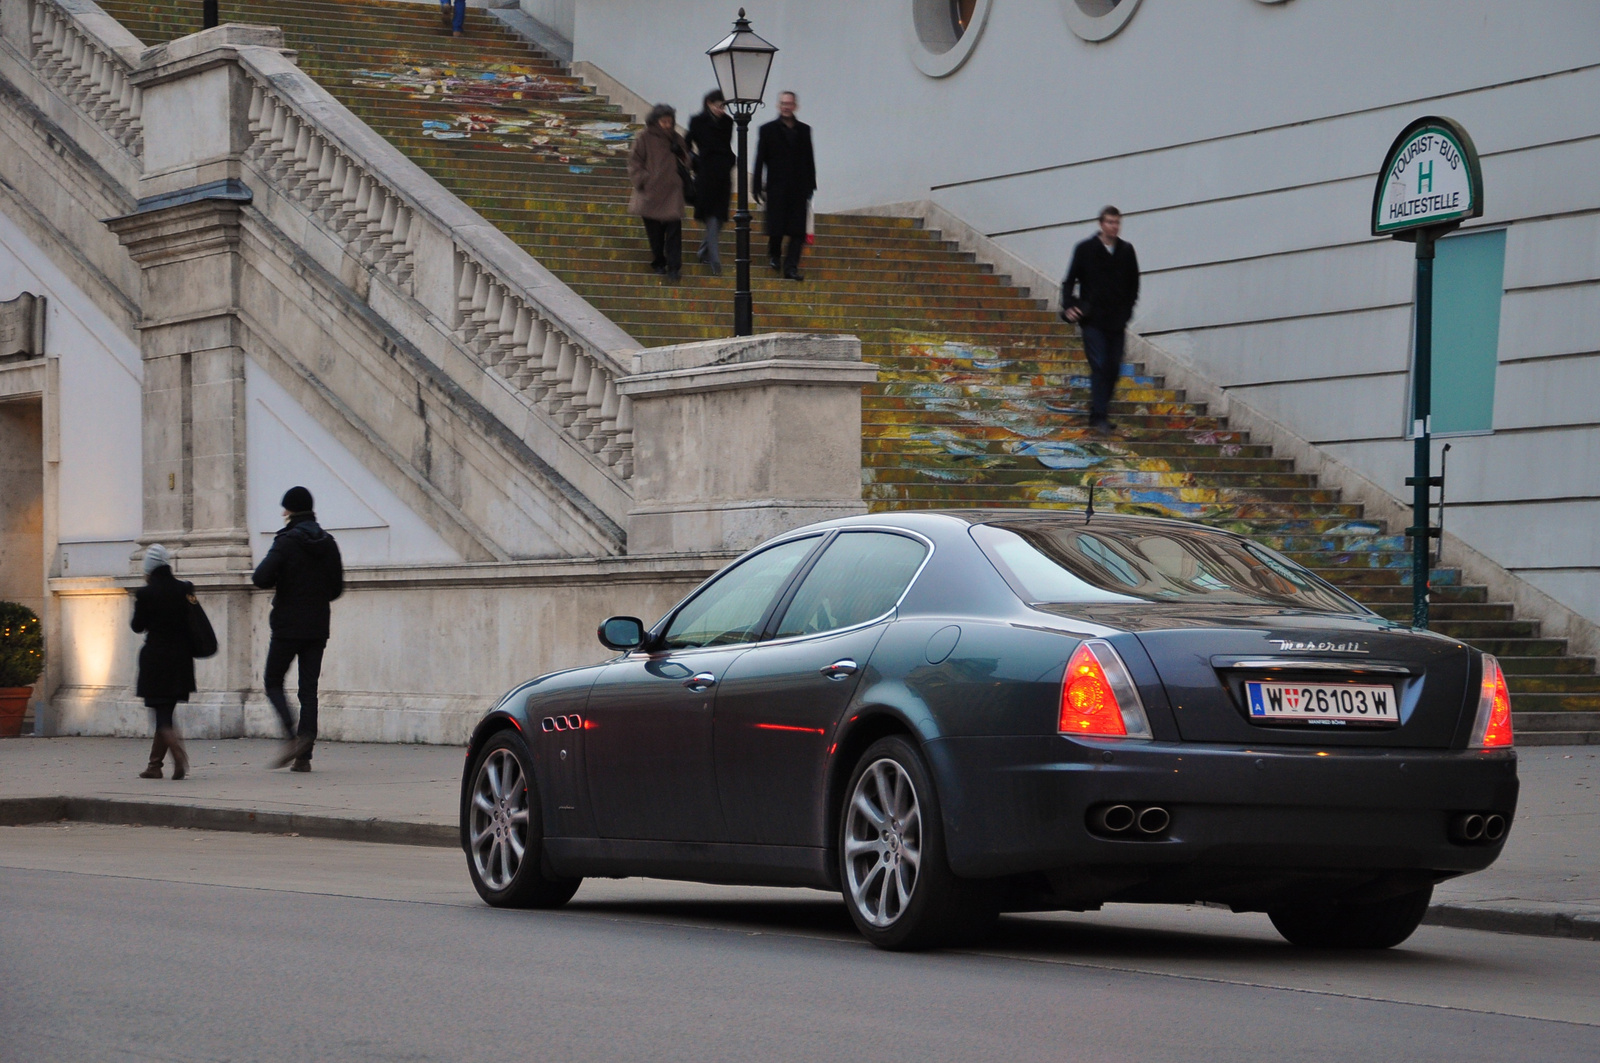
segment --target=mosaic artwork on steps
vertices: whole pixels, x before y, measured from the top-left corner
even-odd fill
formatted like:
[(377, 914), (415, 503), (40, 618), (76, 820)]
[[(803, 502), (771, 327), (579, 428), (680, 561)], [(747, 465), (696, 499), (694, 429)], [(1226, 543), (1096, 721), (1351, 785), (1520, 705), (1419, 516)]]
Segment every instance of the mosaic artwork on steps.
[(481, 140), (509, 150), (527, 152), (569, 166), (573, 173), (593, 172), (587, 167), (607, 161), (614, 154), (627, 152), (636, 128), (627, 122), (576, 118), (562, 111), (534, 106), (538, 104), (591, 104), (598, 101), (592, 93), (577, 91), (569, 78), (552, 79), (532, 69), (508, 63), (458, 64), (436, 59), (421, 61), (406, 57), (389, 68), (356, 70), (351, 85), (392, 90), (408, 99), (434, 104), (453, 113), (447, 119), (430, 118), (420, 121), (421, 134), (436, 140)]
[[(1260, 495), (1265, 476), (1221, 488), (1207, 470), (1183, 469), (1173, 460), (1141, 454), (1136, 442), (1091, 436), (1081, 421), (1090, 380), (1081, 374), (1050, 373), (1033, 360), (1009, 356), (1004, 348), (971, 344), (956, 337), (899, 335), (899, 361), (917, 366), (915, 370), (882, 369), (878, 387), (879, 407), (902, 408), (921, 415), (888, 424), (868, 439), (869, 461), (862, 471), (868, 501), (881, 504), (905, 501), (902, 484), (919, 484), (918, 500), (939, 499), (938, 485), (949, 485), (948, 505), (973, 501), (956, 487), (1000, 488), (999, 502), (1061, 508), (1084, 506), (1092, 482), (1098, 503), (1120, 511), (1195, 520), (1302, 547), (1314, 536), (1318, 549), (1339, 549), (1347, 565), (1364, 552), (1373, 566), (1404, 564), (1382, 556), (1399, 545), (1377, 523), (1345, 519), (1317, 529), (1306, 519), (1306, 502), (1276, 503)], [(1195, 409), (1128, 364), (1118, 397), (1146, 427), (1187, 428)], [(1214, 447), (1217, 457), (1236, 457), (1244, 445), (1226, 430), (1204, 429), (1187, 433), (1196, 445)], [(898, 458), (899, 469), (870, 461), (872, 453)], [(1326, 499), (1329, 514), (1350, 508)], [(950, 426), (928, 427), (939, 413)], [(1019, 344), (1013, 350), (1021, 354), (1032, 353)]]

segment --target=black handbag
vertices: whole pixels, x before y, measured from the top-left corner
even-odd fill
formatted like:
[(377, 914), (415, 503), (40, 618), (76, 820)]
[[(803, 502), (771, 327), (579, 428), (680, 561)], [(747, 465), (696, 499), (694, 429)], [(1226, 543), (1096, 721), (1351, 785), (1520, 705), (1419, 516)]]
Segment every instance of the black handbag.
[(190, 655), (195, 658), (210, 658), (218, 652), (219, 646), (217, 638), (208, 617), (194, 593), (190, 592), (187, 596), (186, 623), (187, 642)]

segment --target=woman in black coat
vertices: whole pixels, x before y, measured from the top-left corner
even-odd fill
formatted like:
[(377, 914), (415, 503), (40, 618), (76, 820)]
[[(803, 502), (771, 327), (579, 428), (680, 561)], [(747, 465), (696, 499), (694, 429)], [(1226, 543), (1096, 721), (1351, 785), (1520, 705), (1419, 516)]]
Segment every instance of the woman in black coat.
[(173, 722), (176, 702), (186, 702), (196, 688), (194, 662), (189, 643), (188, 610), (195, 597), (193, 585), (175, 578), (166, 548), (154, 543), (146, 553), (142, 567), (148, 583), (136, 590), (131, 630), (147, 635), (140, 653), (136, 692), (155, 713), (156, 729), (148, 766), (140, 778), (161, 779), (165, 752), (172, 751), (174, 781), (186, 776), (189, 764), (183, 741)]
[(695, 183), (694, 217), (705, 224), (705, 236), (697, 252), (698, 260), (709, 265), (713, 275), (722, 273), (719, 242), (721, 228), (728, 220), (733, 168), (738, 164), (731, 143), (734, 125), (732, 117), (727, 114), (724, 96), (719, 89), (706, 94), (702, 111), (691, 119), (688, 129), (688, 141), (693, 160)]

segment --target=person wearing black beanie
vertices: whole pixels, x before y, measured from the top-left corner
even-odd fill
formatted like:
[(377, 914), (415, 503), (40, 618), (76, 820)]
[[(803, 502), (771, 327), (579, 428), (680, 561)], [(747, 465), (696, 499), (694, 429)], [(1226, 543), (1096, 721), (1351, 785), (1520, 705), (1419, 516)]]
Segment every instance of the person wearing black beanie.
[[(274, 590), (270, 619), (270, 637), (264, 676), (265, 692), (285, 730), (286, 745), (270, 766), (277, 768), (293, 762), (292, 771), (309, 772), (318, 719), (318, 683), (324, 651), (330, 632), (330, 602), (343, 594), (343, 564), (335, 539), (317, 524), (312, 493), (303, 486), (294, 486), (281, 498), (286, 526), (276, 535), (271, 549), (252, 575), (255, 586)], [(283, 683), (289, 666), (298, 659), (298, 698), (301, 706), (298, 726), (289, 710)]]

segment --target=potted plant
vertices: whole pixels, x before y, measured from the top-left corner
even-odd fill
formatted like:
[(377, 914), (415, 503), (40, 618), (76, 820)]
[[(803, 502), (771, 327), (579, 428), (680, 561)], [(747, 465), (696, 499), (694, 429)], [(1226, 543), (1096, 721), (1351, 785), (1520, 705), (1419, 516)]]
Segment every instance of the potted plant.
[(43, 641), (39, 618), (30, 608), (14, 602), (0, 602), (0, 737), (14, 737), (20, 735), (24, 716), (32, 693), (32, 686), (43, 670)]

